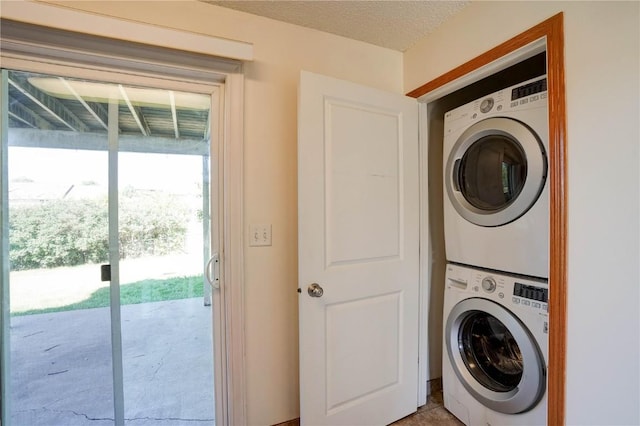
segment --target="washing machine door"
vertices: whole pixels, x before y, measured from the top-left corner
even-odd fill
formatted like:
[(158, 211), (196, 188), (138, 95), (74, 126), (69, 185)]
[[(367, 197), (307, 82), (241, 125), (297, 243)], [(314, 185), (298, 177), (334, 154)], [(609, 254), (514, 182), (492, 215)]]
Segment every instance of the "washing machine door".
[(444, 181), (449, 198), (454, 208), (463, 218), (479, 226), (494, 227), (507, 224), (517, 219), (529, 210), (537, 200), (544, 186), (547, 174), (547, 157), (543, 146), (535, 132), (523, 123), (513, 119), (501, 117), (494, 117), (477, 122), (466, 130), (455, 143), (446, 164)]
[(445, 331), (446, 348), (453, 368), (459, 380), (471, 395), (488, 408), (502, 413), (513, 414), (525, 412), (535, 407), (543, 395), (546, 387), (546, 366), (540, 349), (534, 338), (523, 323), (508, 310), (495, 302), (480, 298), (470, 298), (459, 302), (452, 310), (447, 320)]

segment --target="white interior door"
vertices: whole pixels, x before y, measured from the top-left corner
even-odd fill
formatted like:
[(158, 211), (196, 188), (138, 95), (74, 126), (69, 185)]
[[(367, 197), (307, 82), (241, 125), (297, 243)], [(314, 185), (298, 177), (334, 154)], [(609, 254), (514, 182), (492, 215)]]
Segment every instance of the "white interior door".
[[(300, 379), (301, 421), (303, 425), (328, 425), (387, 424), (416, 411), (418, 398), (419, 227), (418, 103), (413, 99), (309, 73), (302, 72), (299, 99), (298, 171), (299, 229), (299, 281)], [(317, 283), (315, 292), (308, 286)]]

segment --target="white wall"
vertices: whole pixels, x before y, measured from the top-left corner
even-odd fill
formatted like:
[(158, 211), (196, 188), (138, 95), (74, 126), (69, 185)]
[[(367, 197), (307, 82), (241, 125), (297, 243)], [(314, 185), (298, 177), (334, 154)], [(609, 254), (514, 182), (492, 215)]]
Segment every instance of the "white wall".
[(412, 90), (561, 11), (565, 19), (565, 61), (568, 123), (567, 135), (568, 155), (568, 290), (567, 407), (566, 417), (568, 425), (640, 424), (640, 374), (639, 262), (640, 214), (639, 204), (640, 86), (640, 2), (474, 2), (457, 16), (404, 54), (404, 91)]
[(567, 107), (568, 116), (569, 276), (567, 391), (567, 424), (639, 424), (639, 296), (639, 137), (639, 2), (475, 2), (436, 32), (404, 54), (404, 79), (402, 54), (361, 43), (193, 1), (165, 2), (104, 1), (64, 2), (66, 6), (111, 16), (254, 43), (255, 62), (246, 65), (245, 229), (251, 223), (273, 223), (273, 246), (269, 248), (246, 248), (246, 272), (248, 420), (250, 424), (275, 424), (298, 416), (297, 242), (296, 149), (296, 87), (300, 68), (396, 92), (409, 91), (463, 63), (558, 12), (565, 11)]
[(194, 1), (133, 1), (121, 2), (104, 0), (87, 2), (55, 2), (72, 8), (115, 17), (247, 42), (254, 43), (254, 62), (246, 64), (245, 120), (245, 230), (251, 224), (273, 224), (273, 247), (249, 247), (245, 236), (247, 391), (248, 423), (254, 425), (269, 425), (299, 417), (298, 378), (297, 252), (297, 89), (299, 70), (304, 69), (400, 93), (402, 88), (402, 57), (401, 53), (332, 35)]

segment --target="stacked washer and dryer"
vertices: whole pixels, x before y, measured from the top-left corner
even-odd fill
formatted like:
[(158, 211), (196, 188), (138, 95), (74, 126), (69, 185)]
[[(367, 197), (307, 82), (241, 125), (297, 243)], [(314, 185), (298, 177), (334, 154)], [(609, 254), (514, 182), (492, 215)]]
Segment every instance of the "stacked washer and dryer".
[(443, 391), (445, 407), (467, 425), (546, 425), (548, 338), (548, 250), (549, 219), (548, 180), (548, 113), (546, 76), (541, 76), (474, 101), (446, 113), (444, 121), (444, 223), (447, 264), (444, 302)]

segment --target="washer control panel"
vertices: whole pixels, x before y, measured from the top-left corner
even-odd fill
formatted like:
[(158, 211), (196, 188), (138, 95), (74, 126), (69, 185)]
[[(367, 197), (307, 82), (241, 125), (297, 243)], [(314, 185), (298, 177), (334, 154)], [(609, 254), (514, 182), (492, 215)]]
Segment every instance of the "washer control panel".
[(513, 295), (519, 297), (544, 303), (547, 303), (548, 299), (548, 289), (524, 284), (515, 281)]
[(515, 281), (514, 286), (512, 300), (513, 304), (520, 304), (524, 306), (529, 306), (543, 310), (544, 312), (548, 312), (548, 289), (532, 285), (525, 284)]
[(508, 275), (501, 272), (496, 272), (488, 270), (481, 270), (454, 264), (448, 264), (446, 284), (449, 288), (483, 297), (516, 307), (534, 309), (543, 314), (548, 313), (548, 284), (546, 280)]

